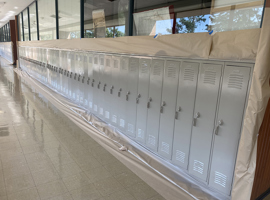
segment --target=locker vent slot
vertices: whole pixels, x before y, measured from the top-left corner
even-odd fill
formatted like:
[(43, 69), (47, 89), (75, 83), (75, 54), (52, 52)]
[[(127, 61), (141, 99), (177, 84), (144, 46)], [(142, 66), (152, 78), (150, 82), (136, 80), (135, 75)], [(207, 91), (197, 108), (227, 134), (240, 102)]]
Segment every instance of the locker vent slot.
[(148, 73), (148, 65), (146, 63), (142, 63), (141, 68), (141, 73)]
[(156, 143), (155, 138), (153, 135), (149, 135), (148, 138), (148, 143), (153, 146), (155, 146)]
[(161, 151), (165, 152), (165, 153), (169, 154), (169, 144), (164, 142), (162, 142), (161, 147)]
[(89, 106), (92, 110), (93, 104), (92, 102), (89, 102)]
[(110, 113), (107, 111), (105, 111), (105, 118), (110, 119)]
[(94, 111), (97, 112), (97, 105), (94, 105)]
[(104, 65), (104, 58), (100, 58), (100, 65)]
[(100, 107), (99, 110), (99, 114), (102, 115), (103, 115), (103, 108)]
[(144, 131), (142, 129), (138, 129), (138, 137), (143, 139), (144, 137)]
[(228, 87), (228, 88), (241, 89), (242, 89), (243, 80), (244, 78), (242, 74), (230, 74), (229, 78)]
[(185, 80), (189, 81), (193, 81), (194, 79), (194, 69), (190, 68), (185, 68), (184, 73), (184, 80), (187, 81)]
[(110, 67), (110, 59), (106, 59), (106, 66), (109, 67)]
[(129, 70), (131, 72), (136, 72), (137, 67), (136, 63), (137, 64), (136, 62), (132, 62), (130, 65)]
[(181, 163), (185, 163), (185, 153), (181, 151), (177, 150), (176, 151), (176, 160), (180, 161)]
[(124, 119), (120, 119), (120, 126), (124, 128), (125, 124), (125, 120)]
[(92, 63), (92, 57), (89, 57), (89, 63)]
[(170, 78), (176, 78), (176, 67), (172, 65), (170, 65), (169, 67), (168, 65), (167, 72), (167, 76)]
[(204, 163), (201, 162), (197, 160), (194, 160), (193, 169), (195, 171), (201, 174), (203, 174)]
[(134, 132), (134, 126), (132, 124), (128, 123), (128, 131), (132, 133)]
[(96, 56), (94, 59), (94, 64), (98, 64), (98, 58)]
[(118, 60), (114, 60), (114, 68), (118, 68)]
[(117, 117), (118, 116), (114, 115), (112, 117), (112, 122), (117, 123)]
[(207, 70), (206, 69), (205, 74), (204, 78), (203, 83), (214, 85), (215, 85), (216, 79), (216, 72), (215, 71), (211, 71)]
[(158, 76), (162, 75), (161, 74), (161, 66), (159, 65), (155, 65), (153, 68), (153, 75)]
[(221, 185), (222, 187), (226, 187), (226, 182), (227, 176), (219, 172), (215, 171), (215, 178), (214, 182), (217, 184)]

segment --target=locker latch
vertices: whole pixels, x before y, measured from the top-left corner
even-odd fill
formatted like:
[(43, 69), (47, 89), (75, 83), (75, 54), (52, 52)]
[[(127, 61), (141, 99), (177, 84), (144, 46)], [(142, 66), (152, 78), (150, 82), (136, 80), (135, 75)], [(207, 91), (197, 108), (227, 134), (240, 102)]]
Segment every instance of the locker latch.
[(166, 104), (165, 101), (162, 101), (161, 108), (160, 109), (160, 113), (163, 113), (163, 108)]
[(218, 135), (219, 126), (223, 125), (223, 120), (219, 120), (216, 126), (214, 131), (215, 135)]
[(99, 82), (97, 86), (98, 90), (100, 87), (101, 82)]
[(138, 104), (139, 103), (139, 99), (141, 96), (139, 93), (136, 99), (136, 103)]
[(106, 84), (104, 84), (103, 90), (105, 93)]
[(95, 80), (93, 78), (92, 82), (91, 86), (92, 85), (93, 88), (94, 86), (94, 84)]
[(114, 93), (113, 92), (113, 90), (114, 86), (111, 86), (110, 90), (110, 94)]
[(193, 126), (196, 126), (197, 117), (198, 119), (200, 117), (200, 113), (198, 111), (195, 115), (194, 119), (193, 120)]
[(84, 83), (84, 81), (85, 77), (82, 78), (82, 83)]
[(74, 80), (78, 79), (77, 78), (77, 74), (75, 72), (74, 76)]
[(90, 80), (90, 78), (87, 79), (87, 83), (89, 86)]
[(118, 93), (118, 97), (120, 97), (120, 96), (122, 89), (120, 88)]
[(152, 100), (152, 98), (150, 97), (147, 103), (147, 108), (150, 108), (150, 103)]
[(178, 113), (182, 110), (181, 109), (180, 105), (178, 109), (175, 113), (175, 118), (177, 121), (178, 117)]
[(128, 96), (130, 93), (130, 91), (128, 91), (126, 95), (126, 101), (128, 101)]

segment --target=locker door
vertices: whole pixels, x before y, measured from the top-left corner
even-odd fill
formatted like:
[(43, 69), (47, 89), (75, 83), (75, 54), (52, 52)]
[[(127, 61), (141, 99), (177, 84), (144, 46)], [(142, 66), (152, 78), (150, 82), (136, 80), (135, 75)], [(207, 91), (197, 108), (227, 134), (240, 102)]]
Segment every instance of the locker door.
[(105, 55), (105, 59), (104, 74), (104, 78), (105, 82), (104, 82), (102, 90), (103, 90), (104, 96), (104, 118), (105, 122), (110, 123), (110, 117), (112, 104), (111, 106), (111, 99), (110, 88), (112, 84), (111, 68), (112, 64), (112, 56), (110, 55)]
[(98, 104), (98, 115), (103, 121), (104, 119), (104, 103), (105, 105), (104, 96), (103, 87), (106, 80), (104, 76), (104, 65), (105, 63), (104, 58), (104, 54), (100, 54), (99, 57), (99, 82), (97, 86), (98, 90), (99, 101)]
[(91, 85), (94, 89), (93, 92), (93, 113), (97, 116), (98, 116), (98, 112), (99, 96), (99, 89), (98, 89), (100, 86), (99, 73), (100, 75), (99, 68), (99, 56), (98, 54), (94, 54), (93, 57), (93, 76), (92, 80)]
[(125, 115), (126, 111), (126, 102), (127, 84), (127, 80), (129, 65), (129, 57), (125, 56), (122, 56), (121, 58), (119, 75), (118, 79), (120, 88), (119, 87), (118, 96), (118, 107), (117, 105), (118, 111), (118, 117), (119, 115), (118, 122), (118, 128), (124, 133), (125, 133), (126, 127), (126, 119)]
[(167, 60), (165, 64), (165, 70), (163, 87), (162, 92), (162, 100), (160, 110), (160, 122), (159, 139), (158, 154), (168, 159), (171, 159), (172, 151), (173, 134), (174, 128), (175, 111), (177, 94), (178, 83), (179, 73), (181, 61), (173, 60)]
[(172, 159), (175, 164), (184, 168), (187, 169), (189, 152), (192, 125), (193, 117), (193, 113), (195, 98), (197, 82), (199, 67), (199, 63), (193, 62), (183, 62), (180, 71), (178, 89), (177, 103), (175, 113), (174, 141), (173, 142), (173, 154)]
[(118, 94), (119, 89), (121, 88), (119, 80), (120, 72), (120, 63), (121, 57), (119, 56), (112, 56), (112, 84), (110, 87), (110, 91), (112, 104), (111, 109), (111, 116), (110, 114), (112, 124), (117, 127), (118, 125), (118, 103), (119, 99)]
[(158, 143), (159, 124), (160, 122), (160, 109), (162, 93), (163, 79), (165, 60), (157, 59), (153, 59), (152, 61), (152, 65), (150, 75), (149, 95), (147, 105), (148, 111), (147, 118), (146, 141), (146, 146), (155, 151), (157, 151)]
[(136, 140), (144, 144), (145, 142), (146, 125), (147, 119), (147, 108), (149, 89), (150, 78), (151, 62), (151, 58), (142, 58), (140, 59), (139, 70), (138, 92), (137, 99), (137, 113), (136, 132)]
[(212, 140), (214, 125), (217, 103), (219, 91), (220, 80), (222, 68), (222, 64), (209, 64), (205, 63), (201, 65), (200, 70), (198, 81), (194, 114), (191, 143), (190, 149), (189, 170), (190, 174), (195, 176), (204, 181), (207, 181), (208, 170), (209, 166), (209, 160)]
[(209, 185), (228, 195), (230, 195), (234, 171), (235, 162), (237, 153), (238, 145), (245, 106), (245, 104), (250, 74), (250, 67), (241, 67), (234, 65), (227, 65), (224, 70), (223, 80), (218, 113), (215, 132), (214, 138), (212, 160), (210, 175)]
[(137, 106), (136, 101), (138, 90), (138, 86), (139, 66), (139, 58), (134, 57), (130, 57), (129, 61), (129, 65), (127, 81), (127, 85), (126, 102), (126, 133), (131, 136), (134, 137), (135, 137), (136, 115), (136, 110)]
[(94, 88), (94, 84), (93, 79), (94, 81), (93, 73), (94, 69), (93, 71), (93, 54), (90, 54), (86, 53), (86, 54), (88, 57), (88, 77), (86, 83), (87, 84), (86, 87), (87, 87), (86, 90), (87, 95), (88, 99), (87, 98), (88, 104), (88, 108), (91, 113), (93, 110), (93, 104)]

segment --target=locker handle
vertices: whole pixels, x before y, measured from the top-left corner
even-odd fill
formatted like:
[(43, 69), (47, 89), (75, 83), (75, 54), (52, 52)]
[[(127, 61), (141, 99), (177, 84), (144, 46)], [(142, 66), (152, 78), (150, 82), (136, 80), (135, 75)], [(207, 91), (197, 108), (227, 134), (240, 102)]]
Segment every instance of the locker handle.
[(103, 90), (105, 93), (106, 84), (104, 84)]
[(99, 82), (97, 86), (98, 90), (100, 87), (101, 82)]
[(110, 93), (111, 95), (113, 92), (113, 90), (114, 86), (111, 86)]
[(223, 120), (219, 120), (217, 125), (216, 126), (214, 131), (215, 135), (218, 135), (219, 128), (222, 124), (223, 126)]
[(122, 89), (120, 88), (118, 93), (118, 97), (120, 97), (120, 96)]
[(196, 126), (197, 117), (198, 119), (200, 117), (200, 113), (198, 111), (195, 115), (194, 119), (193, 120), (193, 126)]
[(126, 95), (126, 101), (128, 101), (128, 95), (130, 94), (129, 90)]
[(141, 96), (142, 95), (138, 94), (136, 100), (137, 105), (139, 103), (139, 99)]

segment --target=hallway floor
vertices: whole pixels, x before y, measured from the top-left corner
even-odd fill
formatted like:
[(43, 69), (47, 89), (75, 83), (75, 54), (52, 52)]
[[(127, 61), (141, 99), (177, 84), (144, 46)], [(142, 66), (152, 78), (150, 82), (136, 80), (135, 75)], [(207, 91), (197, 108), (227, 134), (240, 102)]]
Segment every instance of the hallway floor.
[(68, 200), (160, 200), (164, 199), (153, 189), (143, 181), (89, 136), (80, 129), (70, 120), (65, 116), (55, 107), (36, 91), (32, 91), (29, 86), (21, 82), (17, 74), (13, 72), (13, 68), (4, 64), (4, 60), (1, 60), (0, 73), (0, 180), (0, 199), (3, 200)]

